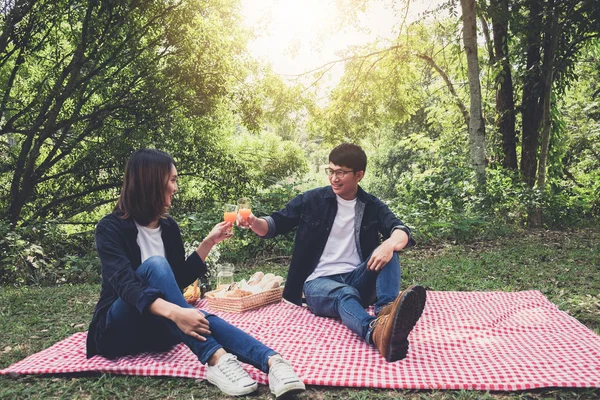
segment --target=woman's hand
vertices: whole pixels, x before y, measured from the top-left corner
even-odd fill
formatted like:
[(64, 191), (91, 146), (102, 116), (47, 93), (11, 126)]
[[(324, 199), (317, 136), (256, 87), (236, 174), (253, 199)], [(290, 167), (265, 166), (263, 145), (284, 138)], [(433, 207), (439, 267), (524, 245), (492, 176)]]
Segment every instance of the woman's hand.
[(206, 258), (213, 246), (220, 242), (233, 236), (232, 223), (223, 221), (215, 225), (213, 228), (200, 244), (196, 250), (196, 251), (202, 260), (206, 260)]
[(215, 225), (206, 237), (205, 240), (210, 241), (214, 245), (220, 242), (233, 236), (232, 223), (223, 221)]
[(209, 322), (199, 310), (192, 308), (179, 308), (179, 310), (174, 313), (172, 319), (181, 331), (187, 335), (202, 341), (206, 341), (205, 335), (210, 335)]

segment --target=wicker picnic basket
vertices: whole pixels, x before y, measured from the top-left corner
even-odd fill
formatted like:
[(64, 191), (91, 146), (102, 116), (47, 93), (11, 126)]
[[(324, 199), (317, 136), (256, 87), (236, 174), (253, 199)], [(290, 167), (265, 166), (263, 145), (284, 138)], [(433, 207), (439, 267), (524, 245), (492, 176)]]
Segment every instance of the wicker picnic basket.
[(207, 292), (205, 296), (210, 307), (215, 310), (238, 313), (256, 309), (269, 304), (280, 302), (282, 298), (283, 287), (280, 287), (258, 293), (242, 297), (231, 298), (225, 297), (215, 297), (214, 294), (216, 291)]

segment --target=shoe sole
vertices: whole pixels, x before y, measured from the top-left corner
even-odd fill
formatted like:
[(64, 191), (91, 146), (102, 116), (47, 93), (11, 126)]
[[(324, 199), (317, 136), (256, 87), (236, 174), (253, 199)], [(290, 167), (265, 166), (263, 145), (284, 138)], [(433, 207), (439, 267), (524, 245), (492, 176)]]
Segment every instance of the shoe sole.
[(236, 391), (226, 390), (226, 388), (222, 386), (215, 380), (214, 380), (207, 376), (207, 380), (212, 384), (216, 386), (224, 393), (231, 396), (240, 396), (249, 394), (254, 392), (258, 389), (258, 385), (255, 381), (254, 385), (246, 387), (247, 388), (242, 388), (238, 391)]
[(299, 393), (305, 392), (306, 388), (302, 388), (298, 387), (294, 388), (281, 392), (278, 395), (275, 391), (271, 390), (272, 391), (270, 392), (274, 394), (276, 399), (285, 399), (293, 397)]
[(274, 394), (277, 399), (284, 399), (305, 391), (305, 385), (301, 382), (300, 382), (296, 385), (286, 390), (281, 391), (278, 393), (270, 387), (269, 388), (272, 394)]
[(392, 334), (390, 338), (389, 344), (385, 351), (384, 358), (389, 362), (397, 361), (406, 357), (409, 345), (407, 338), (421, 316), (425, 306), (426, 300), (426, 291), (422, 286), (414, 285), (406, 289), (400, 299), (400, 305), (397, 307), (392, 326)]

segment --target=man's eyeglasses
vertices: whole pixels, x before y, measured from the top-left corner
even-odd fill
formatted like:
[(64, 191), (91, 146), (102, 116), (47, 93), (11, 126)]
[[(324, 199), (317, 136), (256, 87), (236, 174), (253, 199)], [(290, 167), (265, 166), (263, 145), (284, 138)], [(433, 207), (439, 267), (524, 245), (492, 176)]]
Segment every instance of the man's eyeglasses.
[(340, 179), (345, 177), (345, 175), (351, 172), (354, 172), (354, 170), (347, 171), (343, 170), (334, 170), (330, 168), (325, 168), (325, 171), (328, 176), (331, 177), (335, 175), (336, 178), (340, 178)]

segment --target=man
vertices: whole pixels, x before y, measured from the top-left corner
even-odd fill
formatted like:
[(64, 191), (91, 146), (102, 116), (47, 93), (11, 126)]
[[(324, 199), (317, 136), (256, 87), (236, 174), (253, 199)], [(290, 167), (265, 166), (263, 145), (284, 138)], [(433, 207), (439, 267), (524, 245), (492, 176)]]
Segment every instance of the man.
[[(261, 219), (251, 215), (246, 220), (238, 219), (238, 225), (249, 228), (264, 239), (280, 234), (284, 234), (297, 227), (294, 250), (283, 295), (284, 299), (301, 306), (303, 292), (310, 311), (319, 316), (340, 318), (345, 325), (368, 343), (375, 345), (383, 357), (389, 362), (405, 358), (408, 350), (408, 335), (422, 314), (426, 299), (425, 289), (420, 286), (411, 286), (399, 294), (401, 277), (399, 259), (396, 252), (415, 243), (410, 231), (391, 211), (383, 202), (363, 190), (359, 184), (365, 173), (367, 159), (363, 149), (356, 145), (345, 143), (334, 148), (329, 155), (329, 166), (326, 170), (331, 185), (314, 189), (299, 195), (288, 203), (285, 208)], [(366, 312), (365, 307), (375, 303), (376, 318)], [(379, 233), (385, 240), (380, 243)]]

